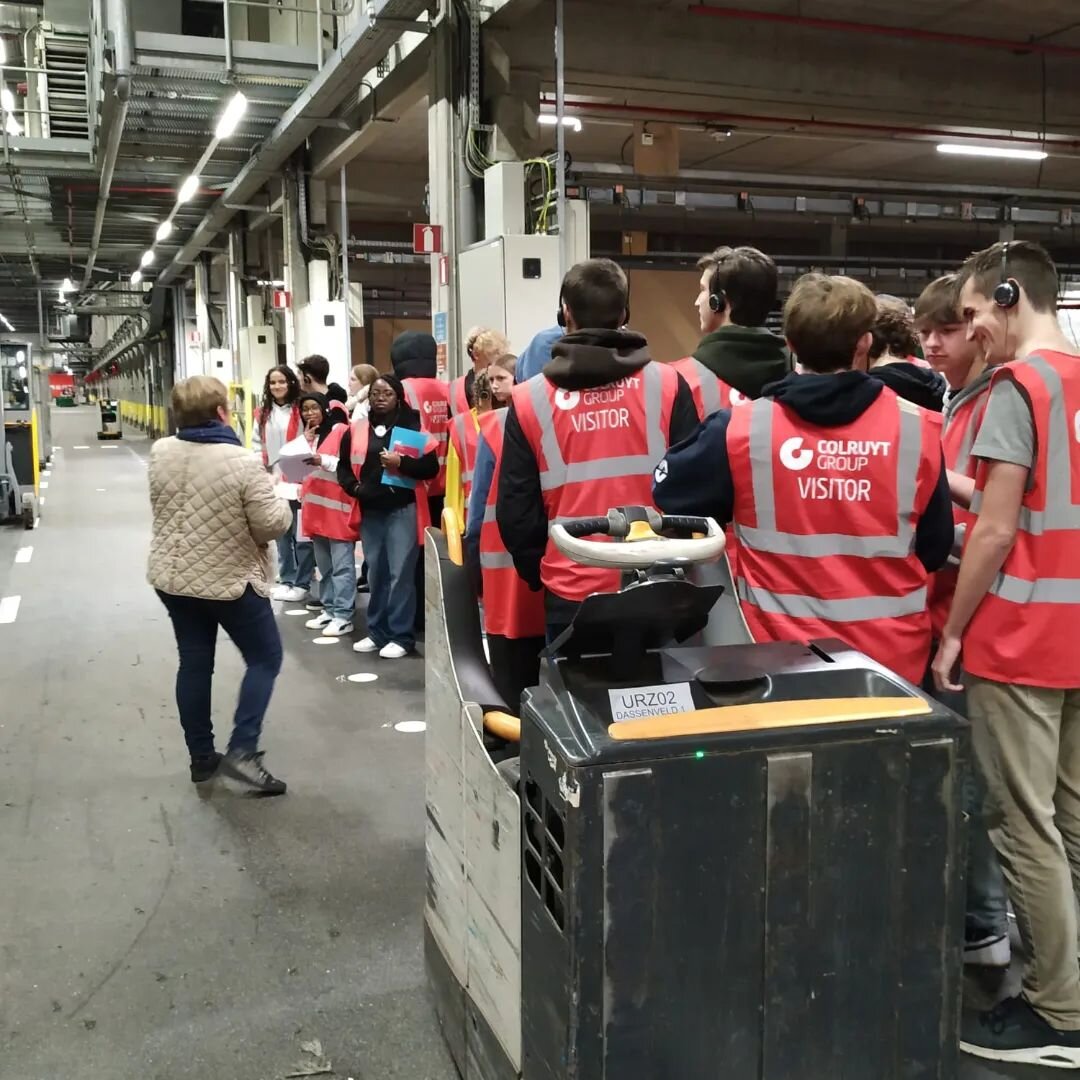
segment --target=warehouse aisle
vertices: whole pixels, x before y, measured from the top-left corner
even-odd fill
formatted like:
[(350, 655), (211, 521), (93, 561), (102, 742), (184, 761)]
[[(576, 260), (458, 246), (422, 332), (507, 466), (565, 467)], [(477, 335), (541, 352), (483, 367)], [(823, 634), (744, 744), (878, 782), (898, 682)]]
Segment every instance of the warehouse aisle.
[[(338, 1078), (446, 1080), (454, 1076), (426, 995), (422, 959), (423, 845), (423, 736), (395, 731), (394, 722), (423, 715), (421, 660), (388, 663), (355, 656), (345, 645), (316, 647), (301, 618), (282, 615), (287, 657), (266, 729), (267, 764), (289, 782), (290, 795), (274, 800), (248, 799), (218, 780), (202, 798), (187, 778), (186, 757), (173, 706), (174, 648), (167, 617), (143, 578), (149, 526), (143, 441), (98, 444), (94, 408), (53, 413), (56, 454), (38, 530), (0, 530), (0, 598), (20, 597), (14, 619), (0, 626), (0, 1078), (20, 1080), (75, 1076), (82, 1080), (271, 1080), (317, 1063), (319, 1049)], [(219, 646), (216, 715), (225, 730), (241, 665), (225, 640)], [(359, 685), (337, 679), (361, 671), (378, 672), (378, 681)]]

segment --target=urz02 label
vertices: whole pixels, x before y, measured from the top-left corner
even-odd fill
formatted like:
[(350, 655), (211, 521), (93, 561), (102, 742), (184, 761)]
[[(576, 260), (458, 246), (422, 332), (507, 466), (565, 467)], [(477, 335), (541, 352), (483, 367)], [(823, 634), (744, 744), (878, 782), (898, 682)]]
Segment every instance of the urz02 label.
[(689, 683), (634, 687), (608, 690), (609, 700), (613, 721), (617, 722), (666, 715), (686, 711), (694, 711), (695, 707)]

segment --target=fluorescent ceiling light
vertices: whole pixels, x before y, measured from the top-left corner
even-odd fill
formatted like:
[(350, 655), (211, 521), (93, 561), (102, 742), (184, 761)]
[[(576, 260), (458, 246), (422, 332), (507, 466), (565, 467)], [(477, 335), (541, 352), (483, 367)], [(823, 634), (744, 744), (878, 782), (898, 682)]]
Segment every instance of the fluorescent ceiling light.
[(171, 234), (173, 230), (172, 220), (167, 219), (161, 223), (156, 231), (156, 240), (159, 242), (166, 240)]
[[(582, 128), (580, 117), (564, 115), (562, 119), (563, 125), (570, 128), (576, 132), (580, 132)], [(557, 126), (558, 122), (558, 118), (556, 114), (550, 113), (542, 113), (538, 115), (538, 121), (541, 125), (548, 126)]]
[(220, 140), (229, 138), (235, 131), (247, 107), (247, 100), (242, 92), (237, 91), (228, 103), (215, 128), (215, 137)]
[(200, 184), (200, 176), (192, 174), (185, 179), (178, 190), (177, 199), (177, 203), (185, 203), (189, 201), (197, 194)]
[(130, 282), (134, 285), (138, 285), (142, 280), (142, 274), (140, 270), (135, 270), (132, 274), (130, 278)]
[(61, 293), (68, 293), (77, 291), (70, 277), (65, 277), (60, 287)]
[(1048, 154), (1040, 150), (1031, 150), (1006, 147), (987, 147), (962, 144), (943, 143), (938, 145), (937, 149), (938, 153), (965, 156), (1040, 161), (1047, 158)]
[(152, 249), (151, 249), (144, 252), (140, 260), (140, 267), (146, 267), (152, 264), (154, 260), (154, 254)]
[(6, 317), (0, 314), (0, 320), (9, 332), (13, 332), (13, 328), (11, 324)]

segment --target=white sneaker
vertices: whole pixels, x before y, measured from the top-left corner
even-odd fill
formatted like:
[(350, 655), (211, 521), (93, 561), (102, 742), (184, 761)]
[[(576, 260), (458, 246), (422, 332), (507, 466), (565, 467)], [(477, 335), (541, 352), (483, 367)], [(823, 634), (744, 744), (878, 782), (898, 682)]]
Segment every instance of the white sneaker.
[(324, 612), (313, 618), (305, 622), (305, 626), (310, 629), (321, 629), (327, 626), (334, 621), (329, 614)]
[(334, 637), (340, 637), (349, 634), (353, 631), (353, 623), (339, 618), (335, 618), (325, 627), (323, 632), (325, 636)]
[(379, 656), (388, 659), (397, 659), (402, 658), (408, 655), (408, 651), (400, 645), (394, 642), (390, 642), (384, 646), (379, 650)]
[(308, 594), (307, 590), (299, 586), (286, 587), (280, 599), (292, 603), (297, 603), (306, 600)]
[(358, 653), (369, 653), (377, 651), (378, 647), (371, 637), (367, 637), (353, 644), (353, 650)]
[(271, 591), (270, 596), (271, 600), (278, 601), (285, 601), (289, 599), (289, 595), (293, 588), (284, 584), (277, 584)]

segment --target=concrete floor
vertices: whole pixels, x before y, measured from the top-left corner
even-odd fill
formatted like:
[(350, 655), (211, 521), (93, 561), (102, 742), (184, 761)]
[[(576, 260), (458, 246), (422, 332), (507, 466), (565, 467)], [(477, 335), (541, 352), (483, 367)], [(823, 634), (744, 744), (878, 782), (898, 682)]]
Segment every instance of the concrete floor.
[[(337, 1078), (449, 1080), (455, 1076), (426, 994), (422, 957), (423, 847), (423, 735), (397, 733), (391, 723), (423, 714), (421, 659), (388, 662), (355, 655), (346, 645), (315, 647), (301, 617), (281, 616), (287, 655), (264, 735), (268, 766), (289, 781), (290, 795), (273, 801), (248, 799), (218, 780), (202, 798), (190, 783), (173, 701), (174, 645), (165, 612), (143, 579), (149, 525), (143, 440), (98, 444), (95, 409), (54, 410), (55, 461), (38, 530), (0, 529), (0, 596), (21, 595), (17, 621), (0, 627), (0, 1077), (4, 1080), (274, 1080), (315, 1059), (300, 1044), (318, 1038)], [(215, 701), (220, 733), (226, 733), (241, 666), (231, 644), (221, 640)], [(339, 677), (363, 670), (379, 672), (374, 684), (338, 682)], [(31, 562), (14, 564), (15, 551), (32, 544)]]
[[(317, 1060), (301, 1046), (317, 1039), (338, 1080), (454, 1080), (426, 992), (421, 947), (423, 884), (423, 736), (397, 733), (392, 723), (423, 716), (422, 660), (387, 662), (354, 654), (344, 645), (314, 646), (300, 616), (280, 616), (287, 655), (266, 729), (267, 763), (291, 784), (287, 798), (247, 799), (220, 781), (199, 792), (187, 781), (185, 752), (173, 705), (174, 647), (168, 620), (143, 576), (148, 537), (144, 439), (98, 444), (96, 409), (53, 411), (56, 457), (38, 530), (0, 529), (0, 596), (22, 596), (17, 621), (0, 627), (0, 1080), (277, 1080)], [(215, 707), (225, 733), (241, 666), (229, 642), (221, 641)], [(1049, 1070), (984, 1065), (966, 1058), (958, 1080), (1054, 1076)], [(998, 979), (966, 986), (968, 1001), (989, 1003), (1004, 992)], [(378, 682), (357, 685), (338, 680), (359, 670), (378, 672)], [(31, 561), (14, 563), (17, 550), (32, 545)]]

